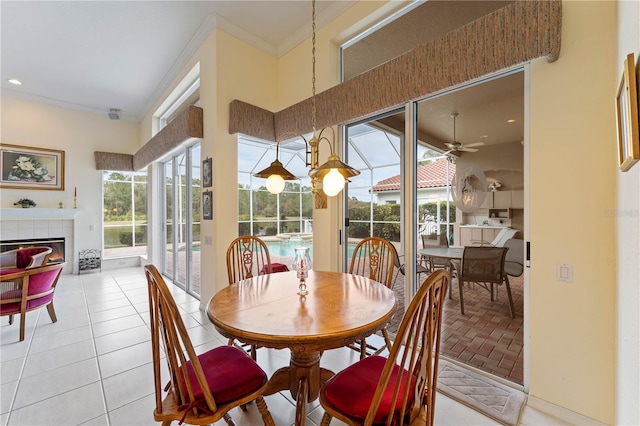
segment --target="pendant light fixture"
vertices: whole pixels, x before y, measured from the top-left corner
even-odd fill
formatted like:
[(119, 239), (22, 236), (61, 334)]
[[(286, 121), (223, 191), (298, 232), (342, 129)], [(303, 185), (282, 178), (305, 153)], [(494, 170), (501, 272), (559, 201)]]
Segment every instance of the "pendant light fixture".
[(268, 167), (254, 175), (255, 177), (266, 178), (266, 188), (270, 193), (277, 194), (283, 191), (285, 186), (285, 180), (296, 180), (297, 177), (285, 169), (283, 165), (279, 160), (279, 140), (276, 144), (276, 159)]
[[(317, 185), (319, 180), (322, 179), (322, 190), (328, 196), (335, 196), (341, 192), (348, 178), (359, 175), (359, 171), (342, 162), (335, 152), (335, 133), (332, 127), (325, 127), (316, 135), (316, 115), (317, 111), (316, 102), (316, 59), (315, 55), (316, 43), (315, 0), (312, 0), (312, 90), (311, 107), (312, 137), (308, 142), (303, 135), (297, 135), (304, 140), (306, 148), (306, 166), (310, 167), (309, 176), (311, 180), (313, 196), (318, 195)], [(284, 190), (284, 180), (297, 180), (295, 176), (286, 170), (278, 159), (278, 151), (280, 140), (291, 134), (287, 133), (276, 142), (276, 160), (270, 166), (253, 176), (267, 178), (267, 189), (272, 193), (276, 194)], [(329, 144), (330, 154), (327, 161), (318, 167), (318, 146), (323, 139)], [(328, 128), (331, 133), (331, 140), (324, 134)]]

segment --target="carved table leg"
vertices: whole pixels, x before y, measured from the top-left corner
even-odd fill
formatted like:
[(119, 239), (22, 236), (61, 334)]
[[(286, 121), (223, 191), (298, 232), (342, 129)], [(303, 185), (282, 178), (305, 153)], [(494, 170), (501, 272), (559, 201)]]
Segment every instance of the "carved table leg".
[(307, 379), (303, 377), (299, 380), (298, 385), (298, 390), (296, 400), (297, 402), (296, 407), (296, 411), (295, 426), (304, 426), (305, 422), (306, 414), (306, 410), (308, 391), (308, 383)]

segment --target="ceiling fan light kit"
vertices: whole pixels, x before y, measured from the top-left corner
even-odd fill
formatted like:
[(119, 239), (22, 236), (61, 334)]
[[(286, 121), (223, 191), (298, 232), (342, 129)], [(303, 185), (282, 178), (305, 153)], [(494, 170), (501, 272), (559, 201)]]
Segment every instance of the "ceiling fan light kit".
[(447, 155), (453, 152), (478, 152), (477, 146), (482, 146), (485, 144), (482, 142), (477, 142), (469, 144), (463, 144), (457, 141), (456, 136), (456, 119), (459, 115), (459, 113), (455, 112), (450, 115), (453, 120), (453, 142), (444, 144), (449, 149), (444, 153)]

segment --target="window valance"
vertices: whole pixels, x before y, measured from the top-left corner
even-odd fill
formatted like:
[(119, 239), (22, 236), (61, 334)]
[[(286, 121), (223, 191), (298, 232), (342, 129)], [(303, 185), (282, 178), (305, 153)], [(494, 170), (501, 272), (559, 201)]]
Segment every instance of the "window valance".
[[(512, 3), (360, 75), (316, 95), (318, 128), (345, 123), (422, 98), (432, 93), (541, 57), (547, 57), (551, 63), (559, 57), (561, 42), (562, 0), (532, 0)], [(273, 113), (239, 100), (232, 101), (230, 105), (230, 133), (241, 133), (273, 141), (286, 132), (311, 133), (311, 97), (283, 110)]]
[(152, 162), (162, 157), (184, 142), (191, 138), (203, 138), (203, 112), (202, 108), (191, 105), (178, 115), (134, 154), (125, 154), (95, 151), (96, 170), (134, 171), (142, 169)]

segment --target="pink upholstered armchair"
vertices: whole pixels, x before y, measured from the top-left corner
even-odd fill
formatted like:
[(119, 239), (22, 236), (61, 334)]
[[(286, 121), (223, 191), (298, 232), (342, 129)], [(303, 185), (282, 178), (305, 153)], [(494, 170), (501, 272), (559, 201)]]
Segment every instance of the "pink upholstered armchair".
[(53, 249), (49, 247), (30, 247), (28, 248), (20, 248), (4, 252), (0, 254), (0, 267), (3, 269), (27, 269), (39, 266), (46, 265)]
[(50, 317), (53, 323), (57, 321), (53, 304), (54, 293), (57, 282), (65, 263), (57, 263), (38, 267), (1, 275), (0, 280), (0, 316), (9, 315), (9, 324), (13, 324), (13, 314), (20, 314), (20, 341), (24, 340), (26, 312), (37, 309), (46, 305)]

